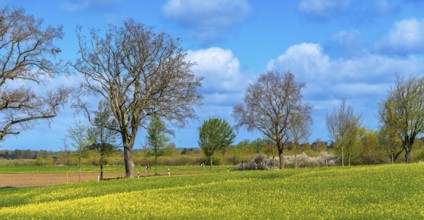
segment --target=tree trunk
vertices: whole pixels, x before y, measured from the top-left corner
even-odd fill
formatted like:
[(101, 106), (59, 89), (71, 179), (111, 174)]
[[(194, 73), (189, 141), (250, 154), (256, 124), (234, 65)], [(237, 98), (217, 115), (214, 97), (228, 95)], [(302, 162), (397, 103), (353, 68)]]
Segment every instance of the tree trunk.
[(297, 154), (296, 150), (297, 152), (297, 147), (295, 143), (294, 148), (294, 167), (297, 168), (298, 168), (297, 163)]
[(155, 150), (155, 175), (157, 175), (157, 153)]
[(343, 146), (341, 147), (342, 153), (342, 166), (344, 166), (344, 147)]
[(133, 178), (134, 176), (134, 163), (132, 158), (131, 149), (129, 147), (125, 146), (124, 147), (124, 155), (125, 169), (126, 175), (125, 177), (129, 178)]
[(394, 152), (392, 152), (391, 155), (391, 164), (394, 164)]
[(78, 151), (79, 152), (78, 159), (78, 182), (81, 183), (81, 162), (82, 152), (82, 148), (80, 145)]
[(283, 169), (284, 165), (283, 151), (283, 147), (278, 146), (279, 162), (279, 168), (280, 170)]
[(405, 151), (405, 161), (406, 163), (410, 163), (411, 159), (410, 152), (411, 154), (411, 149), (410, 148), (406, 148)]
[(349, 153), (348, 158), (348, 165), (350, 168), (351, 164), (351, 158)]
[(78, 182), (81, 183), (81, 169), (80, 160), (79, 158), (78, 165)]
[(212, 171), (213, 159), (212, 155), (210, 158), (210, 173)]
[[(103, 163), (105, 155), (103, 151), (101, 151), (100, 156), (100, 162), (99, 160), (100, 166), (100, 175), (99, 179), (102, 180), (103, 180)], [(105, 145), (106, 144), (102, 143), (102, 149), (105, 149)]]
[(100, 162), (100, 180), (103, 180), (103, 162)]

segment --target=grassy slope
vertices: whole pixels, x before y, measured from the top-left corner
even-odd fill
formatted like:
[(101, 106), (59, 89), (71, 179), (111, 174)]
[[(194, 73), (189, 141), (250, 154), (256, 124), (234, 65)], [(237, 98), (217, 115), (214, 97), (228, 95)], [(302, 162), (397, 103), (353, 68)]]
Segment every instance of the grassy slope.
[(275, 219), (302, 218), (372, 219), (397, 219), (404, 218), (411, 219), (424, 218), (424, 164), (412, 164), (410, 165), (392, 165), (346, 168), (292, 169), (277, 171), (238, 172), (155, 177), (67, 185), (50, 187), (18, 189), (0, 189), (0, 218), (49, 218), (80, 218), (101, 219), (114, 218), (135, 219), (144, 218), (179, 219), (198, 219), (271, 218)]

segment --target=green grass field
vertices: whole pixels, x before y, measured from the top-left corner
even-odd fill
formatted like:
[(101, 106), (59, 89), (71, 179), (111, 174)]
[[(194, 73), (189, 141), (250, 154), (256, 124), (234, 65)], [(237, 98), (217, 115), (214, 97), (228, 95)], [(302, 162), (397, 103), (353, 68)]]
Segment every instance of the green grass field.
[(35, 188), (8, 188), (0, 189), (0, 219), (127, 219), (287, 219), (424, 219), (424, 164), (412, 164), (410, 165), (390, 165), (343, 168), (339, 167), (308, 169), (288, 169), (281, 171), (262, 171), (209, 173), (190, 175), (177, 175), (118, 180)]

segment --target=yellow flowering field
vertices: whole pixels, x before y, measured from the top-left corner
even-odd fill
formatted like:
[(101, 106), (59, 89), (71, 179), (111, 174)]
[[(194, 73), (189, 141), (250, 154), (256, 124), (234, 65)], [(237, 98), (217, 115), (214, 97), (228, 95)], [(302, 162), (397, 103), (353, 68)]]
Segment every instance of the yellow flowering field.
[(346, 168), (339, 167), (308, 169), (292, 169), (268, 171), (257, 171), (165, 176), (119, 180), (34, 188), (8, 188), (0, 189), (0, 219), (262, 219), (424, 219), (424, 164), (394, 165), (369, 166)]

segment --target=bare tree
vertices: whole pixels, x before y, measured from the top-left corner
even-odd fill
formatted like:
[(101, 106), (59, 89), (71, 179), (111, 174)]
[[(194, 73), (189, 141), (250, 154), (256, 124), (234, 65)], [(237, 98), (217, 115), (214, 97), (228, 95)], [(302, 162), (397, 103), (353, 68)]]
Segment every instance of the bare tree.
[(332, 139), (335, 145), (341, 152), (342, 166), (346, 165), (345, 164), (345, 152), (348, 158), (348, 164), (350, 167), (351, 161), (352, 151), (358, 132), (360, 125), (360, 117), (355, 115), (354, 110), (351, 106), (347, 106), (345, 100), (343, 100), (339, 108), (334, 110), (333, 114), (326, 114), (326, 123), (330, 138)]
[(239, 104), (235, 106), (233, 111), (236, 122), (236, 127), (246, 126), (248, 130), (257, 129), (274, 142), (278, 150), (280, 163), (279, 168), (282, 169), (283, 165), (283, 151), (288, 141), (290, 141), (290, 128), (297, 125), (296, 118), (303, 121), (310, 119), (310, 106), (302, 103), (302, 98), (301, 89), (306, 85), (296, 82), (292, 73), (281, 74), (271, 71), (261, 75), (257, 81), (249, 86), (244, 98), (244, 104)]
[[(80, 57), (74, 65), (75, 69), (85, 77), (85, 81), (81, 86), (83, 92), (102, 96), (110, 106), (113, 114), (119, 126), (107, 128), (120, 132), (124, 151), (126, 177), (134, 177), (134, 164), (131, 153), (139, 128), (146, 128), (147, 119), (153, 115), (157, 115), (178, 126), (184, 126), (189, 118), (195, 117), (193, 105), (199, 105), (202, 97), (196, 90), (201, 84), (201, 79), (194, 76), (190, 69), (193, 64), (186, 60), (186, 54), (179, 46), (179, 41), (164, 33), (156, 33), (151, 29), (130, 19), (125, 21), (122, 27), (111, 25), (102, 38), (97, 30), (91, 29), (89, 41), (82, 34), (82, 28), (78, 29)], [(84, 109), (91, 123), (91, 113), (87, 103), (79, 101), (78, 106)]]
[(408, 163), (412, 160), (410, 154), (412, 150), (416, 137), (424, 132), (424, 78), (411, 77), (406, 80), (397, 75), (396, 78), (396, 83), (394, 88), (390, 90), (387, 99), (380, 106), (380, 120), (386, 128), (396, 133), (401, 141), (402, 151), (405, 151), (405, 162)]
[(91, 144), (91, 142), (88, 131), (88, 127), (79, 122), (74, 125), (74, 126), (69, 128), (68, 131), (67, 139), (69, 139), (71, 146), (76, 149), (78, 166), (78, 174), (79, 182), (81, 182), (81, 178), (80, 174), (81, 170), (81, 166), (82, 154), (84, 149)]
[[(42, 24), (42, 20), (37, 20), (32, 16), (28, 15), (21, 9), (13, 10), (9, 8), (5, 8), (0, 11), (0, 118), (0, 141), (4, 139), (7, 135), (17, 135), (23, 130), (31, 128), (35, 122), (41, 119), (48, 119), (56, 116), (60, 105), (64, 103), (69, 93), (69, 89), (60, 89), (55, 92), (47, 92), (43, 96), (39, 91), (35, 93), (33, 86), (44, 85), (47, 79), (53, 76), (59, 71), (58, 64), (51, 61), (60, 50), (54, 45), (54, 41), (61, 38), (63, 34), (61, 27), (53, 27), (49, 26), (43, 30)], [(16, 85), (20, 82), (21, 86)]]

